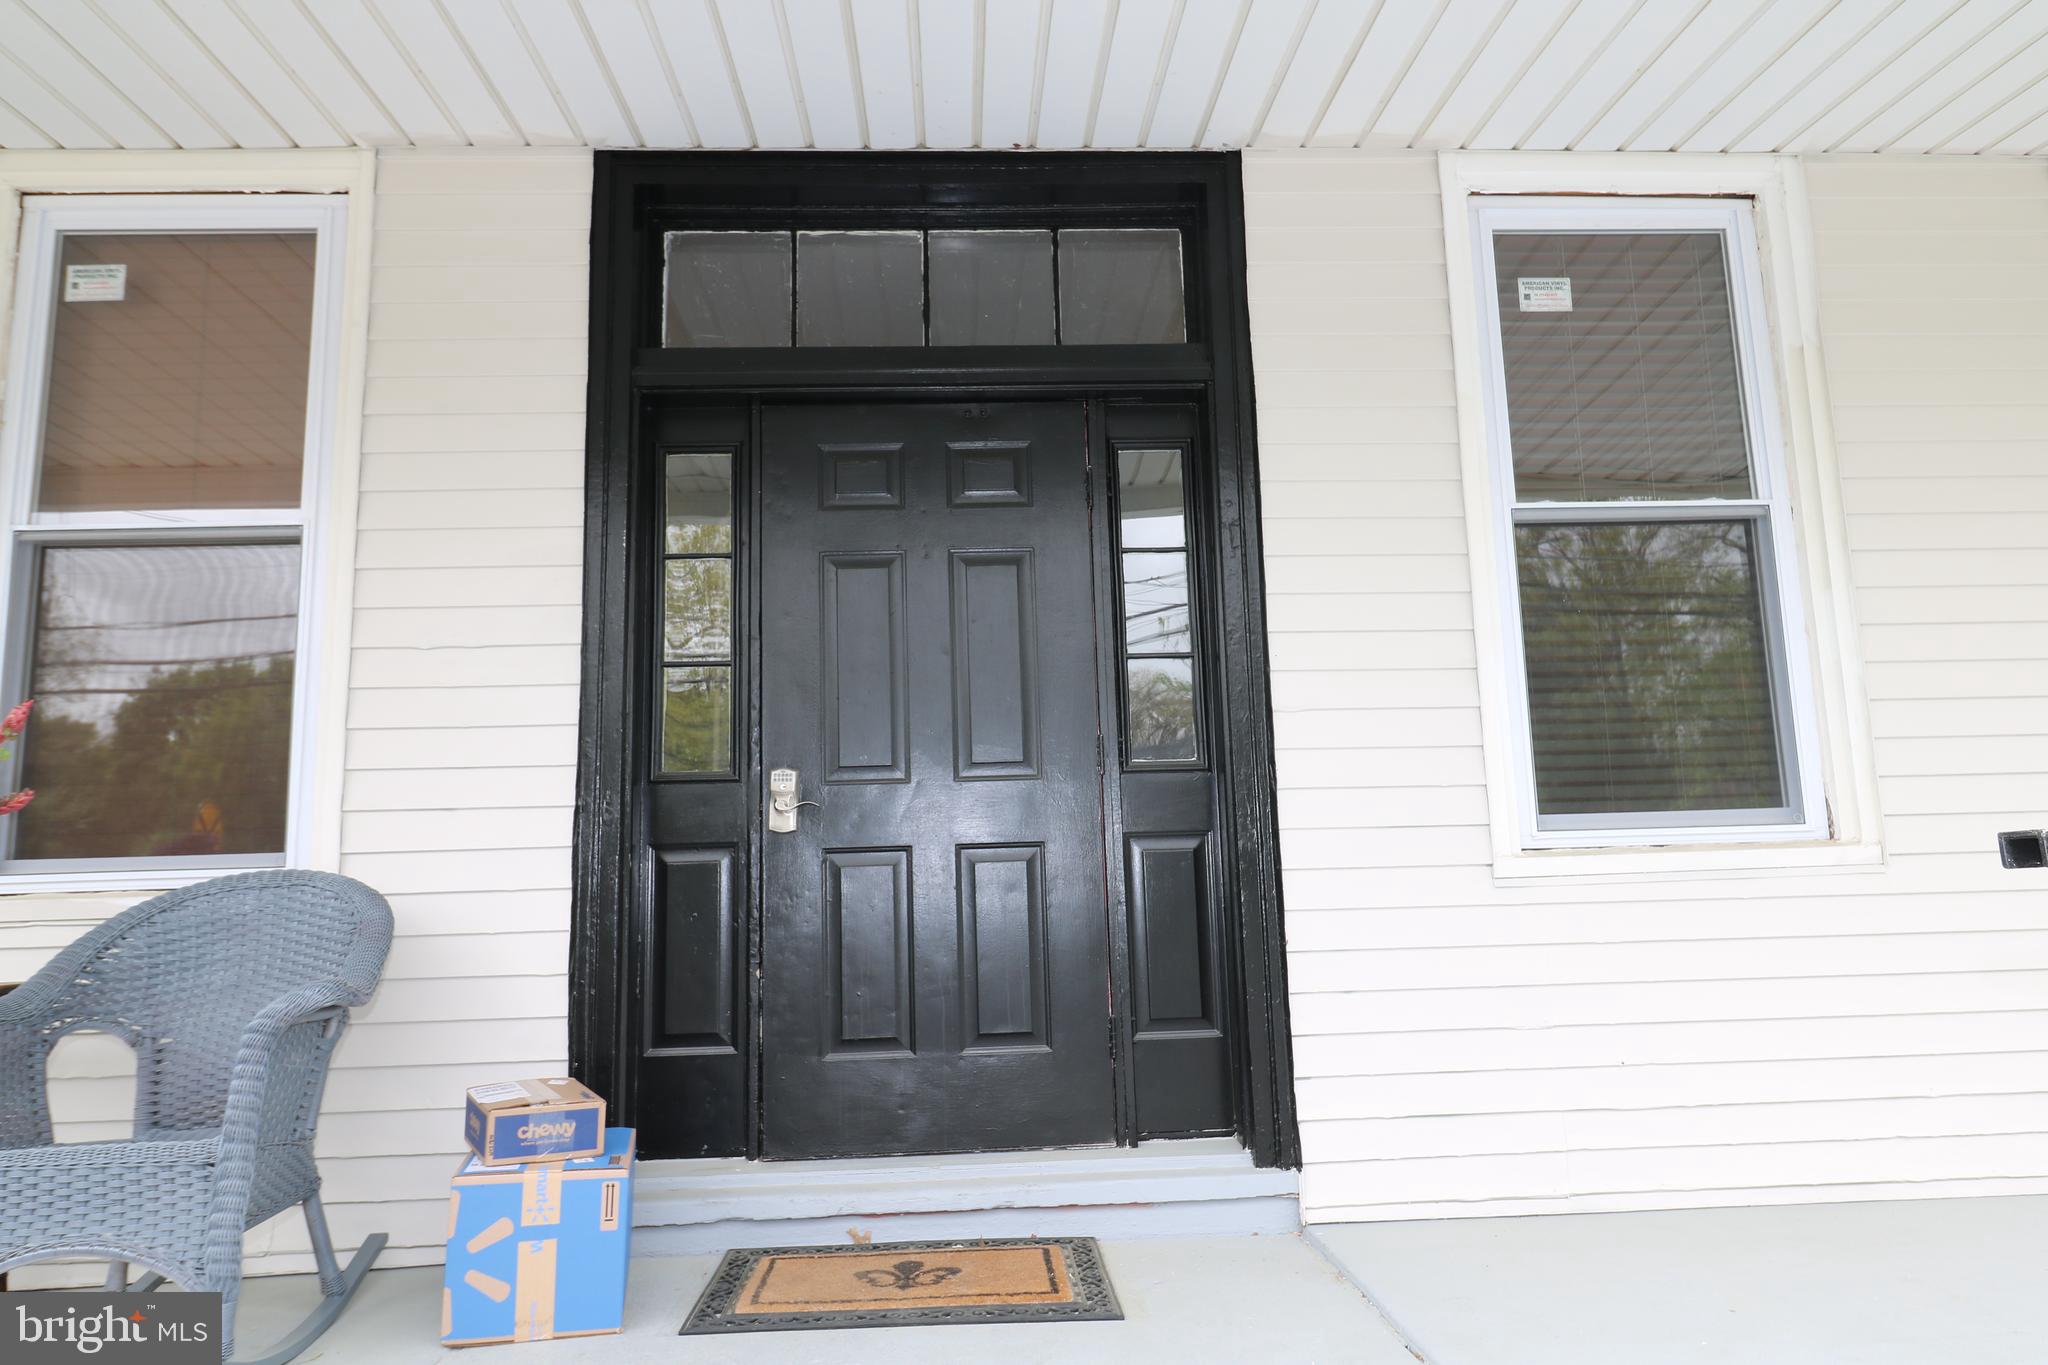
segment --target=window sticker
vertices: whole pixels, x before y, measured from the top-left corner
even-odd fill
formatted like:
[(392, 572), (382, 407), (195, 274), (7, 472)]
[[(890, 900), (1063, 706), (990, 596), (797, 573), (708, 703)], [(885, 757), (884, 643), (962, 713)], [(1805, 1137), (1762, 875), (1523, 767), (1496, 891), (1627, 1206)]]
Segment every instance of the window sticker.
[(1516, 277), (1520, 312), (1569, 312), (1573, 311), (1571, 281), (1569, 277)]
[(125, 299), (127, 264), (75, 264), (64, 267), (64, 302), (120, 301)]

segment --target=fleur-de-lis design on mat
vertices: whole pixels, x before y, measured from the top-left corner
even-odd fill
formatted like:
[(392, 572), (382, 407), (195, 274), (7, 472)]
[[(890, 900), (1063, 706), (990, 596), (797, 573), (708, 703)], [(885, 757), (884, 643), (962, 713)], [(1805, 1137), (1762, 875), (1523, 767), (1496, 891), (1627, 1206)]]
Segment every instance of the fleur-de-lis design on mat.
[(923, 1261), (905, 1260), (896, 1263), (888, 1269), (871, 1269), (856, 1272), (856, 1277), (864, 1283), (877, 1288), (892, 1288), (902, 1292), (915, 1288), (936, 1286), (959, 1275), (961, 1271), (959, 1267), (939, 1266), (927, 1267)]

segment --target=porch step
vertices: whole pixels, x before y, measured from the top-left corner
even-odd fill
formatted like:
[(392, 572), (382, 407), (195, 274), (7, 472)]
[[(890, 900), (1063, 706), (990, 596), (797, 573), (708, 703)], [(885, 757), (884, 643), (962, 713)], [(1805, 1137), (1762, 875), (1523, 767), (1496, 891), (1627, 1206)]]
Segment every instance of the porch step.
[(1034, 1235), (1181, 1236), (1294, 1231), (1299, 1227), (1296, 1172), (1255, 1168), (1248, 1153), (1230, 1139), (1151, 1141), (1136, 1147), (775, 1163), (728, 1159), (641, 1162), (636, 1179), (634, 1213), (636, 1254), (692, 1254), (748, 1246), (840, 1243), (857, 1235), (879, 1241)]

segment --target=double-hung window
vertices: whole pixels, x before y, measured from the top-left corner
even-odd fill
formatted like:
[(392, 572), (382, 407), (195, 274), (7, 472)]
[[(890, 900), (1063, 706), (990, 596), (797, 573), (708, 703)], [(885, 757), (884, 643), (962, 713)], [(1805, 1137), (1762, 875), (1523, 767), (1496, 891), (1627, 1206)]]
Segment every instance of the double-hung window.
[(1827, 832), (1782, 439), (1773, 389), (1752, 213), (1748, 201), (1497, 198), (1472, 201), (1499, 551), (1524, 848), (1825, 839)]
[(0, 584), (5, 586), (0, 682), (6, 703), (33, 696), (36, 709), (0, 788), (33, 787), (35, 800), (0, 826), (0, 873), (191, 877), (226, 868), (274, 866), (300, 859), (304, 721), (311, 669), (310, 567), (337, 349), (340, 196), (135, 196), (112, 199), (29, 198), (26, 205), (0, 486)]

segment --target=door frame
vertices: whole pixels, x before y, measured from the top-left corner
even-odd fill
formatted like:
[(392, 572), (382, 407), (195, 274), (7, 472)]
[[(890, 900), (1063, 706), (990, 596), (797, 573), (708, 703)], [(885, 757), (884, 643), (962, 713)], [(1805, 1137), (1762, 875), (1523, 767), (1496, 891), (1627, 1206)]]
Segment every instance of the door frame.
[[(1239, 156), (1234, 153), (595, 153), (584, 536), (584, 619), (569, 973), (570, 1069), (608, 1098), (622, 1123), (635, 1117), (638, 975), (630, 950), (643, 825), (637, 799), (645, 708), (629, 622), (645, 603), (632, 552), (633, 479), (655, 403), (711, 406), (784, 398), (877, 401), (1125, 398), (1193, 402), (1206, 430), (1204, 477), (1189, 493), (1208, 502), (1217, 528), (1207, 609), (1220, 617), (1213, 653), (1218, 821), (1237, 1030), (1238, 1135), (1260, 1166), (1299, 1166), (1286, 981)], [(1182, 226), (1188, 282), (1189, 342), (1175, 345), (737, 351), (660, 349), (661, 231), (680, 220), (738, 227), (803, 210), (809, 222), (843, 210), (847, 221), (956, 221), (967, 204), (980, 220)], [(759, 709), (743, 699), (740, 728), (747, 754), (759, 747)], [(1117, 1063), (1129, 1057), (1129, 991), (1119, 991)], [(746, 802), (761, 807), (759, 764), (740, 774)], [(759, 507), (739, 506), (740, 524), (751, 526)], [(1098, 422), (1089, 435), (1099, 454), (1106, 439)], [(749, 1132), (758, 1091), (748, 1084)]]

